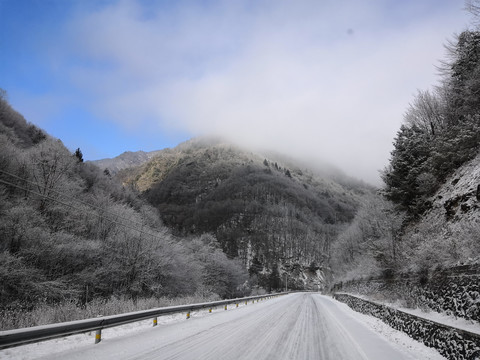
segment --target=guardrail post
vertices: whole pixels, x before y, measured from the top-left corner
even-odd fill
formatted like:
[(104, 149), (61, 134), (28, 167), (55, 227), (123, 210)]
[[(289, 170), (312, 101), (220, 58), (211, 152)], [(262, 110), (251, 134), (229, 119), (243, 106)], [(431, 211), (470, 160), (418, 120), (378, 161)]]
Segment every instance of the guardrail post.
[(96, 330), (95, 339), (95, 344), (98, 344), (101, 340), (101, 329), (97, 329), (99, 330)]
[(157, 317), (153, 318), (153, 325), (154, 327), (157, 326)]

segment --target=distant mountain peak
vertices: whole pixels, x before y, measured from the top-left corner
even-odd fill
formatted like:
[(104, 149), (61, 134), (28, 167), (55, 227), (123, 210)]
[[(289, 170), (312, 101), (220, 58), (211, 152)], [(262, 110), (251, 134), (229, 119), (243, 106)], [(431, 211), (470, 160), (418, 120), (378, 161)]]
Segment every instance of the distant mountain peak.
[(112, 158), (108, 158), (96, 160), (90, 162), (96, 165), (102, 169), (108, 169), (111, 174), (115, 174), (124, 169), (132, 167), (140, 166), (148, 161), (163, 150), (147, 152), (141, 150), (133, 152), (131, 151), (126, 151), (116, 157)]

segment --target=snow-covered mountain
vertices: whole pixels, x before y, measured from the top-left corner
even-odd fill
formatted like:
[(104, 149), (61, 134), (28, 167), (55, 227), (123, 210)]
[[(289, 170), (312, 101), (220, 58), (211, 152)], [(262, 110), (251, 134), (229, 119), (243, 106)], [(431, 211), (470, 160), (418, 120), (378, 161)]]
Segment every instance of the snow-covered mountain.
[(371, 187), (359, 181), (337, 175), (329, 177), (300, 165), (293, 160), (277, 155), (255, 152), (218, 139), (201, 138), (188, 141), (172, 149), (166, 149), (156, 153), (151, 159), (138, 166), (119, 171), (117, 176), (124, 183), (138, 189), (151, 204), (158, 209), (164, 223), (179, 236), (201, 235), (208, 232), (217, 238), (224, 252), (231, 258), (239, 258), (261, 286), (269, 288), (284, 287), (286, 281), (290, 287), (318, 289), (325, 281), (325, 270), (329, 268), (330, 249), (339, 229), (352, 220), (363, 195), (372, 191)]
[(91, 162), (103, 169), (107, 169), (111, 174), (115, 174), (119, 171), (131, 167), (138, 166), (146, 162), (159, 153), (160, 151), (145, 152), (143, 151), (137, 151), (135, 152), (127, 151), (114, 158), (109, 158), (92, 161)]

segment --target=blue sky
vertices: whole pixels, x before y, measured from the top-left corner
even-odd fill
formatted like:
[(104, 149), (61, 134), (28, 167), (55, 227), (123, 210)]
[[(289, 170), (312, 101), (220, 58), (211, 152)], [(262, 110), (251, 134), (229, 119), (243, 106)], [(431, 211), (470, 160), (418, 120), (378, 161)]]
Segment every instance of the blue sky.
[(0, 0), (0, 87), (7, 90), (10, 103), (30, 121), (62, 140), (69, 149), (81, 148), (86, 159), (113, 157), (125, 151), (152, 150), (175, 146), (180, 142), (198, 135), (220, 135), (250, 146), (276, 149), (290, 155), (331, 162), (350, 174), (378, 184), (378, 171), (387, 164), (394, 136), (402, 121), (402, 116), (417, 90), (430, 88), (439, 80), (435, 66), (445, 53), (443, 44), (468, 26), (469, 18), (462, 0), (399, 1), (395, 0), (320, 0), (278, 1), (264, 0), (186, 1)]

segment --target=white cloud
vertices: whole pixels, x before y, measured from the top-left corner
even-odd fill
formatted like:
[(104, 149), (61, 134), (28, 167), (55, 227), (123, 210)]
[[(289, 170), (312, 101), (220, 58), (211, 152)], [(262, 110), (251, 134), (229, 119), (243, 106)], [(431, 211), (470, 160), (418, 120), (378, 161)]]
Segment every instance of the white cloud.
[(432, 86), (435, 81), (435, 64), (443, 55), (442, 43), (456, 30), (462, 30), (462, 14), (453, 17), (450, 11), (440, 12), (430, 11), (430, 17), (412, 13), (410, 22), (406, 21), (408, 13), (392, 15), (385, 10), (387, 1), (359, 5), (356, 1), (330, 2), (307, 1), (243, 2), (220, 2), (203, 8), (192, 3), (185, 7), (147, 9), (132, 1), (123, 1), (92, 13), (81, 13), (69, 28), (69, 40), (76, 39), (74, 53), (86, 61), (70, 73), (76, 83), (93, 94), (91, 102), (100, 114), (128, 126), (156, 120), (162, 127), (186, 130), (193, 135), (219, 134), (256, 146), (270, 147), (295, 156), (312, 155), (335, 164), (350, 174), (378, 183), (378, 170), (386, 165), (393, 137), (401, 121), (403, 112), (417, 89)]

